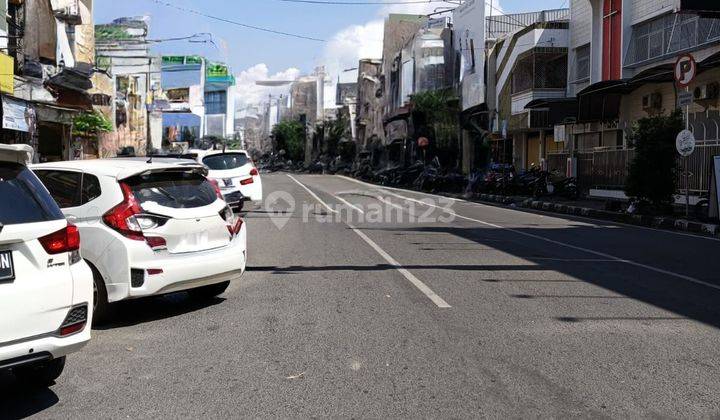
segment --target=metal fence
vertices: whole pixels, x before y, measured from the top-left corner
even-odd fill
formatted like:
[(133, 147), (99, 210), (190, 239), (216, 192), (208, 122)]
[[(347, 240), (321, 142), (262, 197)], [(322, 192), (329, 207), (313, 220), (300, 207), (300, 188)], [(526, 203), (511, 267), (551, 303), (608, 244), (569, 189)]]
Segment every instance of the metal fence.
[[(713, 156), (720, 156), (720, 144), (716, 142), (698, 144), (694, 152), (688, 159), (688, 164), (690, 176), (689, 179), (689, 188), (691, 193), (704, 194), (709, 192), (713, 171)], [(679, 172), (677, 187), (678, 191), (684, 193), (685, 191), (685, 181), (683, 175), (685, 160), (679, 156), (677, 166)]]
[(543, 22), (566, 21), (570, 19), (570, 9), (566, 8), (534, 12), (496, 15), (486, 17), (486, 38), (500, 38), (508, 34), (538, 22)]
[(633, 159), (635, 154), (634, 149), (601, 149), (592, 152), (592, 187), (604, 189), (619, 189), (624, 187), (629, 171), (629, 166)]
[[(608, 189), (623, 189), (629, 173), (629, 167), (635, 155), (635, 149), (598, 149), (588, 152), (576, 153), (578, 183), (582, 190), (587, 191), (591, 188)], [(713, 173), (713, 156), (720, 156), (720, 142), (698, 144), (693, 154), (688, 158), (689, 174), (689, 187), (691, 194), (706, 194), (710, 190)], [(567, 153), (549, 154), (546, 159), (549, 170), (565, 173), (567, 166), (567, 160), (571, 155)], [(678, 179), (676, 184), (678, 193), (685, 193), (685, 183), (683, 175), (685, 160), (678, 156), (677, 161)]]

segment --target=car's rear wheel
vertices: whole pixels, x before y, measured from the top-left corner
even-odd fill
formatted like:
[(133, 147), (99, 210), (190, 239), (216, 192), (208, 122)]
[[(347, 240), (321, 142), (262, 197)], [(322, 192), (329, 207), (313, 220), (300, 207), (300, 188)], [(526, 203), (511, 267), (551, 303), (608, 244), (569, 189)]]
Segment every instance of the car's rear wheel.
[(13, 369), (13, 373), (20, 383), (26, 386), (33, 387), (46, 387), (52, 385), (57, 378), (61, 375), (64, 369), (66, 358), (64, 357), (60, 357), (49, 361), (20, 367)]
[(210, 299), (220, 295), (225, 292), (229, 285), (230, 281), (219, 283), (200, 287), (193, 289), (188, 290), (189, 295), (193, 298), (198, 299)]
[(107, 322), (109, 318), (109, 312), (110, 310), (108, 301), (107, 292), (104, 280), (96, 268), (93, 265), (89, 264), (93, 275), (93, 312), (92, 325), (101, 325)]

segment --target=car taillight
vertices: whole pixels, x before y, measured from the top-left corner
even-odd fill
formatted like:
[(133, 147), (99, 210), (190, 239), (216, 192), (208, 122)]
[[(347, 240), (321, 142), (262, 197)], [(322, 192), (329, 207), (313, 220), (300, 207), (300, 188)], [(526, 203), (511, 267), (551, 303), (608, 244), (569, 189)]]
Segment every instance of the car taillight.
[(256, 168), (252, 168), (250, 172), (250, 175), (253, 176), (259, 176), (259, 173), (257, 169)]
[(240, 183), (242, 185), (247, 185), (252, 184), (254, 183), (254, 179), (252, 177), (244, 180), (241, 180)]
[(120, 183), (120, 185), (124, 198), (122, 202), (106, 213), (103, 217), (103, 221), (110, 227), (129, 239), (141, 241), (145, 240), (142, 232), (142, 228), (134, 216), (143, 213), (140, 205), (134, 196), (128, 184)]
[(237, 220), (233, 228), (233, 235), (237, 235), (240, 232), (244, 222), (242, 218), (237, 218)]
[(75, 225), (68, 224), (65, 228), (40, 238), (38, 240), (48, 254), (52, 255), (67, 252), (77, 251), (80, 247), (80, 237), (78, 229)]
[(217, 180), (211, 178), (207, 178), (208, 180), (213, 186), (217, 196), (219, 199), (224, 200), (219, 184)]

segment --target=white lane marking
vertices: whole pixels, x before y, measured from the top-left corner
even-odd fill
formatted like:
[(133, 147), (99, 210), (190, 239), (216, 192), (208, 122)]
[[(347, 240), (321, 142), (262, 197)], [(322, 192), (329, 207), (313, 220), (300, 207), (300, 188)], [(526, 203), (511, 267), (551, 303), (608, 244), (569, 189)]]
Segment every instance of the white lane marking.
[(333, 195), (333, 197), (347, 206), (355, 210), (364, 215), (365, 213), (362, 209), (337, 195)]
[[(677, 273), (630, 260), (624, 259), (608, 254), (554, 240), (537, 235), (502, 226), (484, 221), (460, 215), (455, 212), (451, 213), (457, 218), (478, 223), (486, 226), (509, 231), (524, 236), (554, 244), (594, 255), (641, 268), (685, 280), (690, 282), (708, 287), (713, 289), (720, 290), (720, 286), (709, 283), (692, 277)], [(386, 191), (387, 194), (392, 195), (405, 200), (448, 211), (448, 210), (436, 205), (396, 194)]]
[[(406, 269), (396, 260), (386, 252), (376, 243), (361, 231), (352, 225), (348, 224), (351, 230), (357, 234), (387, 261), (391, 265), (424, 294), (434, 303), (440, 308), (451, 308), (451, 306), (440, 297), (419, 279)], [(287, 176), (301, 186), (313, 196), (317, 200), (327, 208), (336, 213), (338, 213), (333, 210), (323, 201), (307, 187), (289, 174)]]
[[(376, 196), (376, 199), (383, 203), (399, 210), (403, 211), (407, 210), (405, 208), (401, 206), (391, 202), (388, 200), (387, 200), (380, 196)], [(408, 211), (409, 213), (409, 208)]]
[(291, 175), (287, 174), (286, 173), (287, 176), (304, 189), (314, 198), (321, 204), (329, 211), (334, 214), (338, 214), (338, 211), (332, 208), (307, 187)]
[[(629, 224), (621, 222), (605, 221), (584, 216), (555, 214), (541, 214), (539, 210), (518, 208), (517, 210), (527, 210), (532, 214), (542, 217), (551, 217), (563, 220), (582, 219), (596, 225), (601, 222), (605, 222), (609, 224), (635, 229), (653, 231), (659, 233), (686, 237), (711, 241), (720, 242), (720, 238), (717, 238), (669, 230)], [(476, 202), (472, 201), (417, 191), (410, 191), (403, 189), (376, 185), (342, 175), (335, 175), (346, 180), (377, 189), (383, 189), (404, 192), (410, 192), (435, 198), (443, 199), (466, 204), (477, 207), (500, 209), (504, 209), (503, 207)], [(562, 217), (567, 215), (566, 219)]]
[(380, 246), (358, 229), (352, 225), (348, 225), (351, 229), (380, 255), (418, 289), (424, 294), (439, 308), (452, 308), (449, 304), (432, 290), (424, 283), (409, 271), (401, 266), (401, 264), (380, 247)]

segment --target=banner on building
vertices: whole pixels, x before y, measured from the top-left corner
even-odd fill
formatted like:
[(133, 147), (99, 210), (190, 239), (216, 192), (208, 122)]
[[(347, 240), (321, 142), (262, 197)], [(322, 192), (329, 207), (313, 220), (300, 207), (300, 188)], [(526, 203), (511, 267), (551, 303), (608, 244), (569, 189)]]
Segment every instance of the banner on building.
[(35, 113), (33, 109), (27, 106), (26, 102), (9, 98), (10, 97), (2, 96), (3, 122), (3, 128), (6, 129), (25, 132), (30, 132), (35, 118)]
[(0, 53), (0, 92), (10, 94), (10, 95), (14, 94), (14, 61), (13, 57)]
[(461, 61), (462, 110), (466, 110), (481, 104), (485, 101), (484, 71), (485, 55), (485, 2), (481, 0), (467, 0), (453, 11), (453, 19), (456, 36), (456, 50), (460, 53)]

